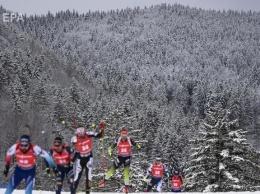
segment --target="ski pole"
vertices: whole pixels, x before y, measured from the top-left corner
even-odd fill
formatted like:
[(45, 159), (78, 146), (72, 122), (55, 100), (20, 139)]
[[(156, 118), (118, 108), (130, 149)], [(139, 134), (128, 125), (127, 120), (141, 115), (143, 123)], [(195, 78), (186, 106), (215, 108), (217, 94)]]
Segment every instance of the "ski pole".
[(75, 127), (75, 130), (78, 126), (74, 117), (71, 119), (71, 122), (74, 129)]
[(105, 124), (104, 123), (100, 123), (99, 127), (102, 131), (102, 168), (104, 175), (104, 179), (105, 177), (106, 165), (106, 161), (104, 147), (104, 134)]

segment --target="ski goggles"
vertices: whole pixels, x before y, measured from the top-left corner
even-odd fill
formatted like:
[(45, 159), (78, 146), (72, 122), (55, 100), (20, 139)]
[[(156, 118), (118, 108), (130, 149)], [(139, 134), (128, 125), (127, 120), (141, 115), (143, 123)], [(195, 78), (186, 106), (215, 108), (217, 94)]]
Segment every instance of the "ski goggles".
[(156, 160), (157, 161), (161, 161), (161, 158), (157, 157)]
[(20, 144), (20, 147), (24, 148), (29, 147), (29, 144)]
[(20, 142), (23, 142), (30, 143), (30, 140), (27, 138), (22, 138), (21, 137)]

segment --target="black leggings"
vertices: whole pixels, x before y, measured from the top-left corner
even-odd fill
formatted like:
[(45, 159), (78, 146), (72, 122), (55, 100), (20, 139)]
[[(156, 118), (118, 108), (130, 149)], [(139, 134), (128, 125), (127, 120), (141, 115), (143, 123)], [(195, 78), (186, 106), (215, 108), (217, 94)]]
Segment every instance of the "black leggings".
[(93, 161), (93, 157), (89, 156), (90, 157), (81, 157), (77, 159), (76, 158), (75, 165), (75, 172), (74, 185), (75, 189), (76, 189), (79, 183), (79, 181), (82, 175), (83, 170), (85, 169), (86, 181), (86, 191), (90, 191), (92, 178), (92, 171)]
[(61, 194), (61, 189), (62, 191), (63, 182), (66, 175), (66, 177), (70, 188), (71, 194), (75, 194), (76, 192), (76, 190), (73, 184), (73, 169), (72, 167), (68, 169), (63, 171), (59, 171), (56, 175), (56, 194)]

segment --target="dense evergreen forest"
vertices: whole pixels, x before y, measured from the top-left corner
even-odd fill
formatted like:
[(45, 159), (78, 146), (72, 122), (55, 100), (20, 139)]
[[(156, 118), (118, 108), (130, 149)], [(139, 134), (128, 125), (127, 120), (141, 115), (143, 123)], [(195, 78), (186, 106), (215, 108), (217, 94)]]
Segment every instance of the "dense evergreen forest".
[[(82, 14), (68, 10), (42, 16), (27, 16), (23, 22), (4, 23), (0, 20), (0, 95), (1, 119), (0, 164), (4, 164), (5, 152), (24, 133), (30, 134), (34, 142), (48, 151), (56, 134), (62, 135), (68, 145), (73, 132), (72, 118), (90, 130), (99, 130), (91, 127), (91, 124), (103, 121), (107, 124), (105, 139), (106, 147), (118, 136), (118, 131), (123, 127), (129, 128), (131, 136), (143, 146), (140, 152), (134, 150), (131, 172), (133, 191), (143, 191), (144, 182), (141, 180), (148, 166), (158, 154), (169, 167), (180, 168), (189, 180), (185, 187), (187, 191), (217, 191), (254, 190), (258, 189), (260, 168), (259, 164), (260, 102), (260, 12), (221, 11), (207, 10), (186, 7), (178, 4), (172, 5), (162, 4), (143, 9), (137, 7), (133, 9), (112, 10), (108, 12), (89, 12)], [(38, 172), (36, 188), (42, 189), (49, 185), (55, 186), (51, 179), (45, 175), (42, 159), (38, 159)], [(94, 183), (102, 178), (101, 165), (101, 140), (95, 140), (95, 160)], [(119, 185), (120, 172), (114, 182)], [(107, 158), (107, 164), (109, 167), (113, 158)], [(5, 9), (1, 7), (0, 13), (6, 13)], [(1, 178), (1, 182), (6, 183), (7, 179)], [(62, 119), (66, 121), (65, 125), (61, 124)]]

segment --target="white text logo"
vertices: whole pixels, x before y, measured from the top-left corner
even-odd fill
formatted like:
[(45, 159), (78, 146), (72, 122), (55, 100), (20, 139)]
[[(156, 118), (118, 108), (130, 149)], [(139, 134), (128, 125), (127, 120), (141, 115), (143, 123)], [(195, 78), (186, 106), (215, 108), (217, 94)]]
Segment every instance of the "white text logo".
[(9, 22), (18, 21), (16, 22), (21, 21), (23, 22), (24, 21), (23, 16), (22, 14), (12, 13), (3, 13), (3, 22)]

